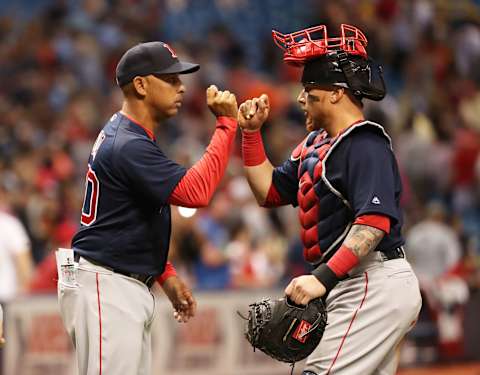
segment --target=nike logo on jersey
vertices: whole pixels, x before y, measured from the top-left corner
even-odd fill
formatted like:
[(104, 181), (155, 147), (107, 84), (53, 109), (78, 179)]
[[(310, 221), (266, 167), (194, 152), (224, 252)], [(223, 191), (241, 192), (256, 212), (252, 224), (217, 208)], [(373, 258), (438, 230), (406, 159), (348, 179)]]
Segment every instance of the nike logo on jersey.
[(377, 196), (374, 196), (371, 202), (372, 203), (376, 205), (382, 204), (381, 203), (381, 202)]

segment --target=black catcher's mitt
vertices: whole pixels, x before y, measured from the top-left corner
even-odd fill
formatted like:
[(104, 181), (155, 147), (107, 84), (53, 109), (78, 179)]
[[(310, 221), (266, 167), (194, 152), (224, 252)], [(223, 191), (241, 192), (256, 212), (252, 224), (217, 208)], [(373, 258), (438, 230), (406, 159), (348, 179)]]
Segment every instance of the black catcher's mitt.
[(245, 336), (252, 346), (259, 349), (274, 359), (292, 364), (305, 358), (314, 350), (321, 340), (327, 323), (327, 315), (324, 303), (321, 299), (312, 300), (307, 306), (297, 306), (285, 298), (275, 300), (265, 299), (249, 305), (248, 317), (245, 328)]

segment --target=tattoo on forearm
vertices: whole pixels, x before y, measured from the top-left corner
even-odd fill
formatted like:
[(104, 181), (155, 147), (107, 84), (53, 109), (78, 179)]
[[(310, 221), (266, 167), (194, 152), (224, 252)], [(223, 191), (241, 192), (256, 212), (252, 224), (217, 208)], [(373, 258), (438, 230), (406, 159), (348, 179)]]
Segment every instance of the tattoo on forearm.
[(356, 225), (358, 224), (352, 226), (344, 242), (345, 245), (349, 248), (360, 258), (365, 257), (369, 253), (375, 249), (384, 236), (386, 234), (381, 230), (370, 226), (364, 225)]

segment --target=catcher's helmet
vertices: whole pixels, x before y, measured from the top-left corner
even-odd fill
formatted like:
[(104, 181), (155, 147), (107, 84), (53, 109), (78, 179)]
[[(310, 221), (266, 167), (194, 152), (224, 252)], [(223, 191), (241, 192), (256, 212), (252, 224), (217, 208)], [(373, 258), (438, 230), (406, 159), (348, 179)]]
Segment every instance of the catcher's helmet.
[[(353, 26), (341, 24), (341, 37), (328, 37), (326, 26), (321, 25), (284, 35), (277, 31), (272, 31), (274, 41), (284, 52), (284, 61), (289, 64), (304, 67), (302, 81), (303, 85), (336, 85), (350, 89), (355, 97), (360, 99), (365, 98), (378, 101), (383, 99), (386, 93), (386, 89), (384, 84), (382, 68), (367, 56), (366, 47), (368, 42), (365, 36), (360, 30)], [(319, 35), (318, 39), (313, 37)]]

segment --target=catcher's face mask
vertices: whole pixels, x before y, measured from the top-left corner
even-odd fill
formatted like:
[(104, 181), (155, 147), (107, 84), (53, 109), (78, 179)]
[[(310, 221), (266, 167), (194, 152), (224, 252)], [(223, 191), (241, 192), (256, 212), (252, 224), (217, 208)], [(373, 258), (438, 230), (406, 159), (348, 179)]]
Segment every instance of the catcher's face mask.
[(366, 49), (368, 42), (365, 36), (360, 30), (353, 26), (341, 24), (341, 37), (328, 37), (325, 24), (285, 35), (273, 30), (272, 32), (275, 43), (284, 50), (284, 61), (289, 64), (304, 67), (302, 81), (303, 85), (332, 85), (341, 86), (351, 90), (354, 95), (360, 99), (365, 98), (378, 101), (384, 98), (386, 91), (383, 76), (382, 68), (367, 56)]

